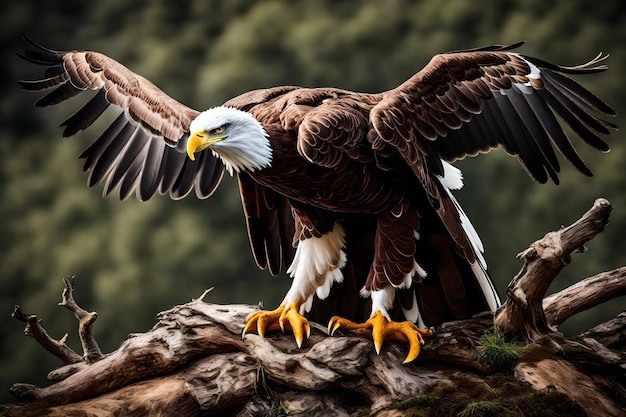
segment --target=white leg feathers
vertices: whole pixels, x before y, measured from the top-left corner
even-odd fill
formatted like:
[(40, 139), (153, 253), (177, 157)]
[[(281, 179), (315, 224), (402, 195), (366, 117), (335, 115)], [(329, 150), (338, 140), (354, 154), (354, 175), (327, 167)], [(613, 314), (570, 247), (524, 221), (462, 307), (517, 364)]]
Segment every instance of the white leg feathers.
[(333, 230), (318, 238), (311, 238), (299, 242), (293, 261), (287, 272), (293, 279), (292, 284), (283, 301), (283, 305), (293, 302), (302, 303), (301, 313), (310, 310), (315, 292), (320, 299), (326, 299), (334, 282), (343, 282), (343, 276), (341, 269), (346, 264), (346, 256), (344, 251), (345, 243), (345, 231), (339, 222), (335, 222)]
[[(361, 295), (364, 297), (371, 297), (372, 302), (371, 317), (373, 317), (378, 311), (386, 318), (391, 321), (388, 309), (389, 310), (393, 307), (396, 289), (392, 286), (389, 286), (381, 290), (367, 291), (364, 287), (361, 291)], [(427, 328), (421, 316), (415, 293), (413, 291), (413, 299), (411, 309), (406, 309), (402, 307), (403, 312), (406, 320), (415, 323), (422, 328)]]
[[(372, 302), (372, 309), (371, 316), (373, 316), (377, 311), (381, 312), (383, 316), (389, 320), (391, 320), (389, 315), (388, 310), (392, 308), (394, 302), (395, 294), (395, 288), (391, 286), (388, 286), (381, 290), (370, 291), (370, 295)], [(361, 291), (362, 295), (364, 295), (364, 291)]]
[(415, 290), (412, 293), (413, 297), (411, 309), (405, 309), (403, 306), (402, 308), (405, 319), (412, 322), (417, 324), (418, 327), (423, 328), (427, 328), (420, 313), (419, 308), (416, 297)]

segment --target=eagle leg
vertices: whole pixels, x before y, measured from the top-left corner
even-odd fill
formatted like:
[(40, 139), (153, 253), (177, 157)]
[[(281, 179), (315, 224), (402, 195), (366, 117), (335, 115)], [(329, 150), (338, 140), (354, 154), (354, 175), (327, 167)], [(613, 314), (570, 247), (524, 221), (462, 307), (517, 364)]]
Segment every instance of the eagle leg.
[(251, 314), (246, 320), (246, 324), (242, 333), (242, 337), (251, 332), (255, 332), (263, 338), (267, 330), (282, 330), (283, 332), (287, 329), (293, 332), (298, 348), (302, 345), (304, 338), (310, 336), (310, 326), (307, 319), (298, 313), (300, 308), (299, 303), (291, 302), (293, 303), (284, 304), (272, 311), (259, 311)]
[(408, 321), (401, 322), (397, 322), (387, 319), (381, 311), (377, 310), (365, 323), (355, 323), (349, 320), (335, 316), (330, 319), (328, 327), (331, 336), (338, 329), (349, 330), (361, 335), (365, 334), (372, 337), (377, 354), (379, 354), (384, 341), (396, 341), (405, 343), (409, 342), (409, 351), (403, 363), (407, 363), (411, 362), (417, 358), (425, 342), (423, 337), (432, 337), (434, 333), (431, 329), (421, 329), (412, 322)]

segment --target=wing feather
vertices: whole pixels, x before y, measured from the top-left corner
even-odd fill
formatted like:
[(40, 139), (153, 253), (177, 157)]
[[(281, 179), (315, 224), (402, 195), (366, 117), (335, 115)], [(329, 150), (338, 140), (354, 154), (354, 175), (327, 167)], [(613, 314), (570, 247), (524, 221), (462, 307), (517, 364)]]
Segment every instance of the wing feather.
[(108, 163), (108, 166), (104, 166), (102, 170), (105, 173), (99, 177), (106, 178), (106, 183), (103, 194), (107, 195), (117, 188), (120, 182), (133, 165), (138, 163), (135, 162), (139, 155), (143, 150), (149, 137), (143, 134), (142, 129), (135, 129), (132, 135), (134, 136), (127, 141), (117, 141), (124, 148), (118, 150), (113, 146), (108, 148), (105, 156), (99, 160), (103, 165), (107, 164), (104, 157), (116, 158)]
[[(550, 141), (549, 137), (536, 115), (531, 105), (534, 101), (526, 99), (526, 94), (513, 89), (506, 96), (519, 117), (519, 120), (523, 121), (523, 126), (528, 134), (527, 138), (535, 150), (541, 152), (535, 157), (546, 161), (541, 165), (550, 173), (554, 173), (554, 171), (559, 171), (559, 165), (558, 160)], [(557, 178), (554, 182), (558, 182)]]
[(158, 190), (160, 194), (167, 194), (172, 189), (185, 162), (188, 159), (186, 155), (178, 152), (172, 148), (166, 147), (164, 151), (164, 160), (168, 167), (164, 172), (163, 177), (160, 183)]
[[(78, 158), (85, 159), (85, 162), (83, 168), (84, 171), (90, 171), (96, 162), (108, 147), (125, 128), (128, 124), (127, 120), (124, 116), (124, 114), (120, 114), (111, 125), (110, 124), (101, 135), (86, 149), (85, 149)], [(100, 181), (93, 182), (89, 181), (89, 187), (94, 185)]]
[(188, 136), (189, 124), (199, 112), (186, 106), (171, 98), (149, 81), (110, 58), (100, 53), (85, 51), (55, 51), (41, 46), (26, 38), (33, 48), (19, 55), (28, 62), (47, 67), (43, 79), (18, 82), (25, 90), (48, 92), (34, 104), (43, 107), (58, 104), (87, 90), (93, 90), (97, 93), (84, 105), (62, 123), (64, 128), (63, 136), (71, 136), (91, 126), (105, 111), (112, 104), (124, 111), (80, 156), (85, 159), (84, 169), (90, 173), (88, 182), (90, 186), (103, 183), (105, 196), (118, 188), (120, 198), (125, 199), (134, 193), (139, 200), (148, 200), (157, 190), (176, 199), (186, 196), (195, 186), (197, 197), (204, 198), (210, 196), (219, 184), (222, 177), (224, 168), (220, 160), (208, 151), (196, 161), (188, 161), (184, 152), (184, 143)]
[(76, 88), (68, 81), (64, 83), (57, 87), (47, 94), (35, 102), (35, 106), (40, 107), (45, 107), (58, 104), (71, 98), (79, 94), (82, 90)]
[(551, 81), (555, 85), (559, 86), (563, 89), (576, 96), (581, 100), (599, 112), (606, 115), (615, 116), (616, 112), (605, 102), (572, 79), (555, 71), (544, 71), (544, 77)]
[(118, 159), (120, 153), (129, 142), (133, 140), (134, 135), (137, 130), (137, 126), (127, 122), (122, 129), (102, 151), (101, 155), (94, 160), (94, 164), (88, 168), (90, 173), (89, 180), (89, 186), (93, 186), (101, 183), (106, 180), (108, 176), (112, 171)]
[[(485, 103), (485, 110), (482, 115), (489, 121), (487, 122), (494, 132), (494, 139), (491, 144), (492, 148), (496, 148), (500, 144), (505, 151), (513, 155), (519, 154), (519, 147), (513, 139), (513, 135), (507, 124), (497, 101), (495, 100), (487, 100)], [(501, 138), (501, 143), (499, 143), (498, 138)]]
[[(167, 145), (162, 141), (157, 141), (149, 140), (149, 142), (144, 145), (145, 155), (143, 162), (143, 167), (141, 170), (141, 177), (138, 190), (140, 201), (148, 201), (155, 193), (163, 176), (163, 172), (166, 166), (167, 157), (165, 156), (164, 151)], [(197, 179), (200, 180), (201, 176)]]
[(126, 172), (125, 172), (119, 187), (119, 196), (121, 200), (126, 200), (132, 195), (137, 183), (140, 173), (140, 167), (141, 165), (138, 159), (135, 159), (131, 164)]
[(553, 110), (560, 115), (571, 128), (587, 143), (591, 146), (601, 151), (605, 152), (609, 152), (609, 146), (583, 123), (584, 121), (593, 129), (601, 133), (607, 133), (608, 129), (601, 123), (600, 123), (572, 101), (558, 89), (553, 87), (551, 83), (544, 82), (546, 89), (540, 93)]
[(527, 128), (520, 118), (518, 113), (514, 105), (509, 97), (504, 95), (496, 95), (496, 101), (504, 117), (504, 121), (507, 125), (512, 135), (512, 139), (518, 147), (518, 152), (517, 156), (520, 163), (530, 177), (541, 183), (545, 183), (548, 178), (544, 166), (541, 152), (529, 133)]
[[(194, 185), (197, 167), (199, 165), (194, 161), (192, 161), (188, 158), (184, 158), (184, 162), (170, 192), (171, 199), (177, 200), (181, 199), (188, 195)], [(203, 162), (207, 156), (204, 156), (198, 161)], [(206, 155), (209, 152), (205, 152)]]
[[(579, 104), (582, 99), (553, 78), (553, 73), (546, 73), (544, 76), (544, 83), (547, 89), (573, 113), (583, 122), (588, 125), (594, 130), (603, 134), (610, 134), (610, 130), (616, 130), (618, 127), (614, 124), (602, 119), (595, 114), (590, 109), (583, 105)], [(592, 104), (592, 108), (596, 108)]]
[(46, 74), (47, 78), (39, 80), (22, 80), (17, 82), (24, 90), (29, 91), (44, 91), (49, 90), (56, 87), (61, 84), (63, 84), (69, 80), (68, 74), (64, 72), (59, 72), (61, 73), (50, 75)]
[[(218, 158), (212, 157), (212, 155), (206, 155), (202, 161), (201, 168), (196, 181), (195, 186), (196, 194), (201, 198), (207, 198), (212, 194), (219, 184), (224, 173), (224, 169), (222, 163)], [(205, 152), (205, 154), (209, 154), (209, 152)]]
[(248, 174), (240, 173), (238, 178), (250, 244), (255, 261), (261, 270), (267, 267), (271, 275), (276, 275), (284, 268), (292, 262), (295, 252), (292, 243), (295, 231), (293, 217), (290, 204), (287, 198), (276, 193), (272, 190), (257, 183)]
[(503, 136), (499, 123), (492, 123), (492, 120), (502, 117), (493, 114), (493, 109), (489, 104), (489, 102), (485, 102), (481, 114), (475, 116), (476, 123), (481, 129), (483, 133), (480, 139), (480, 142), (476, 144), (476, 147), (480, 147), (479, 152), (487, 152), (495, 148), (499, 145), (496, 138)]
[(103, 114), (110, 104), (106, 99), (106, 95), (104, 90), (100, 90), (92, 99), (69, 118), (59, 125), (65, 128), (63, 132), (63, 137), (70, 137), (90, 126), (95, 120)]

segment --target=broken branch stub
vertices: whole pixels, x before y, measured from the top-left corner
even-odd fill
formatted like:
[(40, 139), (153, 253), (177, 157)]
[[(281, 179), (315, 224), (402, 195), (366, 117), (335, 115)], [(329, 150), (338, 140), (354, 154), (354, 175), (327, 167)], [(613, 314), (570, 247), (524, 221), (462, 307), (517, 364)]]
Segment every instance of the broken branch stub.
[(64, 289), (62, 295), (62, 301), (58, 304), (70, 310), (79, 322), (79, 336), (84, 354), (84, 358), (89, 364), (99, 360), (104, 356), (99, 347), (93, 333), (93, 325), (97, 317), (97, 312), (88, 312), (79, 306), (74, 299), (73, 294), (74, 277), (66, 277), (64, 280)]
[(547, 290), (563, 267), (571, 261), (571, 252), (581, 251), (585, 244), (603, 230), (608, 222), (612, 206), (606, 199), (597, 199), (592, 207), (575, 223), (558, 231), (548, 233), (541, 239), (535, 242), (526, 250), (518, 255), (524, 262), (520, 272), (516, 275), (507, 288), (507, 299), (496, 318), (496, 324), (503, 332), (521, 337), (527, 341), (535, 341), (544, 334), (552, 331), (543, 308), (543, 300)]
[(15, 306), (12, 317), (26, 323), (24, 331), (25, 334), (34, 338), (44, 349), (60, 359), (65, 365), (76, 364), (83, 362), (90, 363), (98, 361), (104, 357), (95, 339), (93, 332), (93, 324), (97, 317), (97, 313), (93, 312), (88, 312), (79, 306), (74, 299), (73, 294), (73, 278), (64, 278), (64, 289), (62, 295), (62, 300), (58, 305), (65, 307), (72, 312), (79, 323), (79, 336), (83, 350), (83, 357), (66, 345), (67, 333), (61, 339), (56, 340), (49, 336), (36, 315), (29, 315), (24, 313), (19, 306)]

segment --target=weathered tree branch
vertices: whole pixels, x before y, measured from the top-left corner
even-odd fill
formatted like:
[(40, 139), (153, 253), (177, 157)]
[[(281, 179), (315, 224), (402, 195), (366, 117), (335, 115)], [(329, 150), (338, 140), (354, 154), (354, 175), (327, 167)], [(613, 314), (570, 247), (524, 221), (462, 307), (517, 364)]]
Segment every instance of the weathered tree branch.
[(579, 312), (585, 311), (602, 303), (620, 296), (626, 295), (626, 267), (622, 267), (608, 272), (601, 273), (592, 277), (587, 278), (559, 292), (549, 296), (543, 300), (543, 308), (546, 315), (547, 322), (552, 326), (558, 326), (566, 320)]
[[(210, 304), (198, 300), (159, 314), (157, 325), (148, 333), (135, 335), (123, 343), (118, 350), (49, 387), (40, 388), (27, 384), (15, 384), (11, 391), (22, 401), (33, 401), (56, 405), (60, 415), (73, 408), (60, 406), (97, 397), (117, 389), (122, 390), (106, 396), (107, 401), (132, 395), (142, 397), (142, 393), (134, 384), (147, 388), (143, 380), (157, 377), (169, 391), (182, 389), (173, 381), (186, 381), (189, 399), (198, 402), (201, 407), (222, 410), (249, 402), (252, 394), (258, 392), (262, 382), (294, 389), (325, 393), (343, 389), (356, 393), (375, 409), (383, 410), (394, 406), (395, 400), (420, 394), (447, 379), (428, 366), (402, 366), (403, 346), (392, 344), (386, 346), (381, 356), (377, 356), (371, 343), (359, 337), (328, 337), (323, 326), (313, 325), (313, 333), (301, 350), (297, 349), (291, 335), (273, 335), (267, 338), (249, 334), (243, 342), (240, 337), (246, 316), (255, 310), (252, 306), (226, 306)], [(463, 323), (448, 323), (449, 333), (443, 332), (448, 353), (478, 345), (478, 339), (475, 334), (471, 343), (464, 339), (469, 335), (462, 331)], [(451, 355), (453, 363), (475, 362), (474, 358), (464, 352)], [(484, 332), (490, 328), (490, 317), (472, 324)], [(173, 398), (159, 398), (160, 404), (167, 410)], [(464, 337), (458, 340), (451, 334), (456, 327)], [(440, 357), (433, 351), (429, 355), (445, 362), (448, 356)], [(372, 384), (360, 384), (361, 378), (366, 376)], [(472, 364), (472, 368), (481, 368), (479, 364)]]
[[(158, 323), (147, 333), (134, 335), (123, 343), (118, 350), (47, 387), (15, 384), (11, 391), (28, 405), (7, 407), (6, 415), (34, 415), (69, 416), (85, 414), (114, 415), (132, 405), (134, 411), (129, 416), (156, 413), (185, 416), (206, 415), (266, 415), (272, 407), (280, 407), (294, 415), (352, 415), (357, 406), (375, 416), (405, 415), (398, 410), (398, 401), (438, 390), (457, 390), (470, 384), (489, 384), (489, 371), (475, 359), (481, 345), (480, 336), (489, 332), (494, 324), (490, 315), (468, 320), (443, 324), (414, 364), (402, 365), (406, 346), (389, 342), (378, 357), (370, 340), (354, 336), (329, 337), (322, 326), (313, 324), (312, 335), (299, 350), (290, 335), (272, 334), (265, 338), (249, 334), (243, 342), (240, 336), (246, 316), (255, 310), (253, 306), (233, 305), (227, 306), (210, 304), (197, 300), (158, 314)], [(544, 367), (536, 357), (547, 358), (556, 363), (563, 359), (561, 350), (539, 342), (526, 350), (528, 356), (515, 369), (519, 377), (543, 389), (550, 376), (536, 370)], [(595, 381), (607, 368), (598, 367), (591, 379)], [(612, 397), (603, 397), (605, 402), (611, 406)]]
[(553, 330), (549, 324), (543, 309), (543, 300), (547, 290), (560, 271), (571, 261), (571, 252), (584, 250), (584, 244), (601, 232), (608, 222), (612, 206), (606, 199), (597, 199), (592, 208), (588, 211), (577, 221), (571, 225), (558, 231), (547, 233), (542, 239), (535, 242), (526, 250), (517, 256), (525, 261), (520, 271), (507, 287), (507, 298), (502, 309), (497, 316), (496, 321), (497, 326), (505, 332), (522, 338), (527, 341), (536, 341), (543, 335)]
[[(622, 416), (625, 404), (624, 399), (616, 401), (615, 395), (622, 396), (626, 394), (624, 387), (625, 378), (624, 369), (619, 365), (624, 365), (624, 355), (612, 352), (612, 357), (607, 358), (605, 346), (598, 352), (597, 345), (570, 341), (561, 337), (545, 337), (535, 343), (529, 344), (521, 350), (523, 360), (515, 366), (514, 373), (517, 379), (527, 382), (537, 391), (552, 390), (558, 391), (563, 393), (584, 409), (588, 416)], [(602, 373), (606, 376), (610, 373), (614, 373), (614, 379), (602, 377)], [(578, 356), (578, 360), (572, 360), (571, 356)], [(562, 412), (557, 415), (570, 415)], [(599, 368), (604, 371), (598, 373)], [(619, 358), (616, 362), (615, 355)]]
[(626, 311), (624, 311), (615, 318), (611, 320), (596, 326), (585, 332), (580, 336), (586, 339), (591, 338), (597, 341), (603, 345), (609, 348), (623, 352), (626, 351)]
[[(424, 406), (440, 416), (469, 414), (470, 407), (485, 403), (497, 409), (489, 413), (515, 416), (538, 415), (549, 410), (554, 415), (621, 416), (626, 402), (626, 312), (571, 341), (551, 331), (550, 325), (557, 325), (575, 313), (624, 293), (624, 268), (599, 274), (545, 299), (544, 294), (562, 267), (570, 261), (568, 256), (605, 227), (611, 205), (600, 199), (583, 218), (566, 229), (548, 234), (524, 253), (524, 266), (509, 287), (509, 298), (495, 320), (511, 333), (533, 337), (525, 346), (499, 345), (497, 349), (515, 349), (521, 357), (498, 373), (476, 358), (488, 348), (480, 336), (497, 333), (492, 314), (442, 324), (414, 363), (402, 365), (407, 346), (388, 342), (378, 356), (370, 340), (347, 333), (329, 337), (325, 327), (312, 323), (312, 334), (298, 350), (292, 335), (270, 334), (265, 338), (252, 334), (240, 339), (245, 319), (256, 307), (241, 305), (216, 305), (203, 302), (210, 290), (191, 302), (158, 314), (156, 325), (147, 333), (131, 335), (117, 350), (91, 363), (74, 352), (73, 362), (49, 373), (56, 382), (46, 387), (15, 383), (11, 390), (22, 403), (0, 405), (5, 416), (114, 416), (173, 415), (182, 416), (332, 415), (341, 416), (366, 415), (380, 417), (413, 415)], [(70, 306), (79, 321), (96, 318), (76, 305), (67, 280), (62, 305)], [(32, 325), (43, 347), (52, 343), (37, 319), (17, 311), (16, 317)]]

